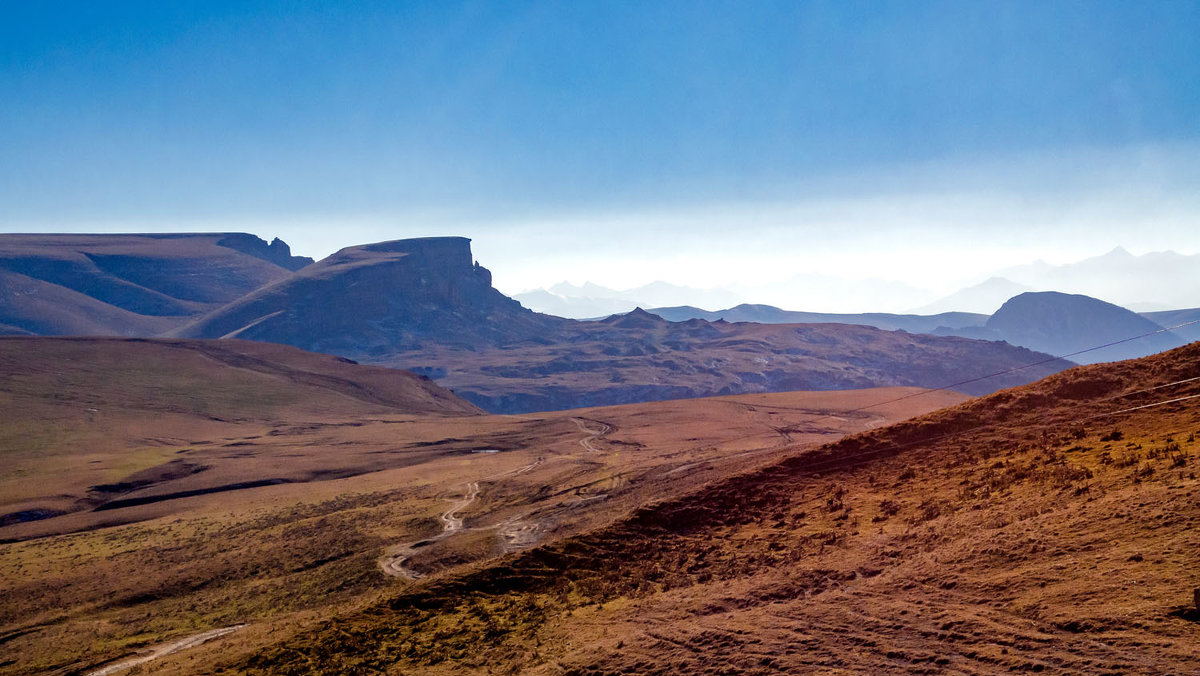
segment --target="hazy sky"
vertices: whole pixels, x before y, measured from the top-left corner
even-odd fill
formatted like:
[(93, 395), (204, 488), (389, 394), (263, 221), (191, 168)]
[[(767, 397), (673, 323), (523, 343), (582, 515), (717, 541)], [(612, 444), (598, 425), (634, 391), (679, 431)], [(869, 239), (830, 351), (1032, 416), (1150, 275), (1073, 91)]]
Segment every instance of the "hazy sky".
[(365, 241), (437, 234), (467, 235), (503, 290), (514, 291), (567, 279), (627, 288), (656, 279), (703, 286), (812, 273), (878, 277), (949, 289), (995, 268), (1040, 258), (1060, 263), (1112, 249), (1200, 251), (1200, 2), (698, 2), (281, 2), (0, 0), (0, 231), (244, 230), (289, 241), (297, 252), (317, 256)]

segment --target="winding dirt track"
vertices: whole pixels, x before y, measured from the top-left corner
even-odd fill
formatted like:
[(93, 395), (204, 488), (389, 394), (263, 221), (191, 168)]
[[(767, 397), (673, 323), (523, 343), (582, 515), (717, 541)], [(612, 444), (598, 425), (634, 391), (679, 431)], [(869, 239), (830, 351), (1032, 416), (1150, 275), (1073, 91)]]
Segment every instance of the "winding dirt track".
[(245, 623), (211, 630), (169, 643), (150, 648), (145, 654), (117, 662), (95, 671), (89, 672), (86, 676), (107, 676), (172, 654), (201, 644), (237, 631), (245, 627)]
[(570, 418), (587, 436), (580, 439), (579, 443), (586, 451), (595, 453), (600, 451), (591, 443), (595, 440), (603, 437), (613, 431), (613, 427), (605, 423), (599, 421), (589, 420), (586, 422), (594, 422), (599, 424), (604, 428), (598, 432), (586, 426), (584, 418)]
[[(439, 516), (443, 526), (442, 531), (431, 537), (389, 547), (379, 561), (379, 568), (385, 575), (413, 580), (423, 577), (422, 573), (405, 566), (418, 550), (463, 530), (463, 520), (460, 514), (474, 504), (481, 492), (480, 483), (508, 476), (524, 474), (533, 470), (543, 461), (539, 458), (532, 463), (521, 468), (494, 475), (468, 483), (464, 489), (464, 498), (454, 502), (453, 506)], [(521, 548), (535, 543), (539, 529), (538, 524), (525, 522), (524, 516), (520, 516), (482, 530), (499, 529), (507, 551)], [(615, 430), (613, 426), (600, 421), (570, 418), (585, 435), (578, 443), (589, 453), (601, 452), (592, 442), (609, 434)], [(597, 423), (603, 428), (599, 431), (589, 428), (585, 422)]]
[[(419, 549), (463, 530), (464, 524), (460, 514), (475, 502), (481, 492), (480, 483), (508, 476), (528, 473), (542, 463), (543, 459), (539, 457), (534, 462), (520, 468), (490, 476), (467, 484), (465, 488), (463, 499), (455, 502), (452, 507), (438, 517), (443, 525), (442, 531), (432, 537), (389, 547), (379, 562), (379, 567), (385, 575), (413, 580), (423, 577), (422, 573), (403, 566)], [(528, 539), (529, 526), (520, 523), (517, 518), (498, 525), (479, 530), (501, 529), (502, 534), (509, 543), (519, 545)]]

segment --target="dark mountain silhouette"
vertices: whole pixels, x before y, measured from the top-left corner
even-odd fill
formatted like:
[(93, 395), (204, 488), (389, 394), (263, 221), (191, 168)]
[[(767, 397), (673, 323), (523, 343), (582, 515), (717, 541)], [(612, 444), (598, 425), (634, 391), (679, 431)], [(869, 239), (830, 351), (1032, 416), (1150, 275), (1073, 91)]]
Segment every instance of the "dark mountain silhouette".
[[(1031, 292), (1018, 295), (1009, 300), (981, 327), (939, 332), (991, 340), (1000, 340), (1056, 355), (1069, 355), (1079, 351), (1161, 330), (1162, 326), (1125, 308), (1087, 296), (1054, 292)], [(1080, 363), (1096, 363), (1142, 357), (1183, 345), (1187, 342), (1169, 333), (1158, 334), (1070, 357)]]
[(381, 358), (401, 351), (422, 349), (431, 343), (469, 349), (535, 339), (568, 321), (534, 313), (491, 287), (491, 272), (473, 262), (469, 239), (460, 237), (436, 237), (393, 241), (346, 248), (282, 280), (259, 289), (171, 333), (178, 337), (211, 338), (233, 337), (278, 343), (357, 358)]
[(291, 255), (288, 245), (277, 239), (270, 244), (252, 235), (236, 233), (205, 234), (58, 235), (30, 234), (0, 235), (0, 326), (0, 331), (11, 334), (151, 336), (233, 300), (261, 286), (283, 278), (312, 260)]

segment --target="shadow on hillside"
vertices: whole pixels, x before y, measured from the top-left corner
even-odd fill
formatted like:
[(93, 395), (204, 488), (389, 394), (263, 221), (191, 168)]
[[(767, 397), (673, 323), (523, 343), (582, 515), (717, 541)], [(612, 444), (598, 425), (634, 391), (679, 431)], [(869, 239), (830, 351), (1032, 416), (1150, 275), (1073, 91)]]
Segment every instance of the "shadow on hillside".
[(1200, 609), (1192, 607), (1178, 609), (1170, 613), (1171, 616), (1192, 622), (1200, 623)]

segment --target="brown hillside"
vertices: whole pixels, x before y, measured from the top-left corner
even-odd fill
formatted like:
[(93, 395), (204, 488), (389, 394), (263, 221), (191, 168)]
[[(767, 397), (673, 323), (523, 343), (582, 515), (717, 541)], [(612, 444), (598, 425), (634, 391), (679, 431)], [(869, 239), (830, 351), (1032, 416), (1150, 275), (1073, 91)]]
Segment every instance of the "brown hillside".
[(219, 438), (250, 436), (253, 429), (270, 430), (281, 423), (308, 423), (385, 415), (474, 415), (479, 410), (430, 382), (408, 372), (354, 364), (340, 358), (306, 352), (291, 347), (241, 341), (172, 341), (105, 338), (9, 338), (0, 338), (0, 398), (6, 415), (0, 425), (0, 524), (96, 508), (117, 499), (127, 499), (158, 490), (190, 490), (242, 481), (289, 478), (309, 470), (302, 465), (272, 469), (269, 477), (214, 470), (203, 449)]
[[(490, 273), (473, 261), (469, 240), (461, 237), (430, 237), (348, 247), (284, 279), (258, 289), (169, 333), (181, 337), (242, 339), (280, 343), (425, 374), (491, 413), (518, 413), (744, 393), (905, 386), (928, 388), (969, 381), (956, 389), (970, 395), (1030, 382), (1072, 364), (1004, 343), (878, 330), (868, 326), (730, 323), (701, 321), (671, 322), (640, 310), (599, 321), (579, 322), (530, 312), (492, 287)], [(1018, 370), (1020, 366), (1043, 361), (1036, 367)], [(973, 379), (1002, 371), (996, 378)]]
[[(958, 393), (899, 389), (758, 394), (513, 416), (403, 414), (325, 387), (299, 385), (276, 372), (285, 364), (302, 378), (352, 375), (364, 369), (325, 357), (262, 344), (257, 350), (236, 340), (199, 344), (215, 350), (246, 347), (218, 362), (183, 342), (42, 339), (25, 343), (44, 348), (9, 351), (12, 363), (36, 356), (11, 379), (22, 417), (2, 419), (7, 476), (0, 497), (30, 506), (0, 527), (0, 669), (7, 673), (89, 673), (138, 659), (176, 641), (195, 642), (240, 625), (249, 625), (213, 639), (213, 651), (233, 639), (261, 647), (318, 620), (341, 615), (407, 588), (478, 567), (488, 560), (605, 526), (652, 501), (671, 498), (746, 469), (772, 463), (788, 448), (807, 447), (964, 400)], [(115, 356), (114, 344), (144, 357), (137, 369)], [(177, 668), (166, 657), (137, 667), (143, 672)], [(187, 673), (197, 672), (195, 647), (179, 653)], [(55, 516), (54, 499), (77, 511)], [(268, 373), (245, 358), (272, 362)]]
[(1200, 656), (1200, 613), (1193, 606), (1200, 518), (1200, 485), (1195, 474), (1200, 408), (1200, 344), (1141, 360), (1077, 368), (1049, 378), (883, 429), (867, 432), (643, 510), (611, 527), (535, 549), (483, 569), (429, 584), (294, 636), (259, 654), (225, 664), (224, 672), (300, 673), (770, 674), (807, 672), (988, 673), (1019, 671), (1062, 673), (1192, 673)]
[(1070, 362), (1003, 343), (880, 330), (872, 327), (838, 324), (768, 324), (691, 321), (673, 323), (637, 309), (632, 313), (594, 322), (570, 322), (538, 339), (496, 347), (481, 346), (467, 351), (446, 345), (433, 345), (376, 359), (381, 363), (426, 374), (488, 411), (516, 412), (754, 392), (851, 389), (893, 386), (939, 387), (959, 383), (955, 390), (976, 395), (1035, 380), (1070, 366)]
[(0, 323), (37, 335), (97, 335), (152, 336), (231, 301), (263, 285), (288, 276), (311, 259), (291, 256), (287, 244), (277, 240), (269, 244), (252, 235), (238, 233), (79, 235), (73, 234), (0, 234)]

